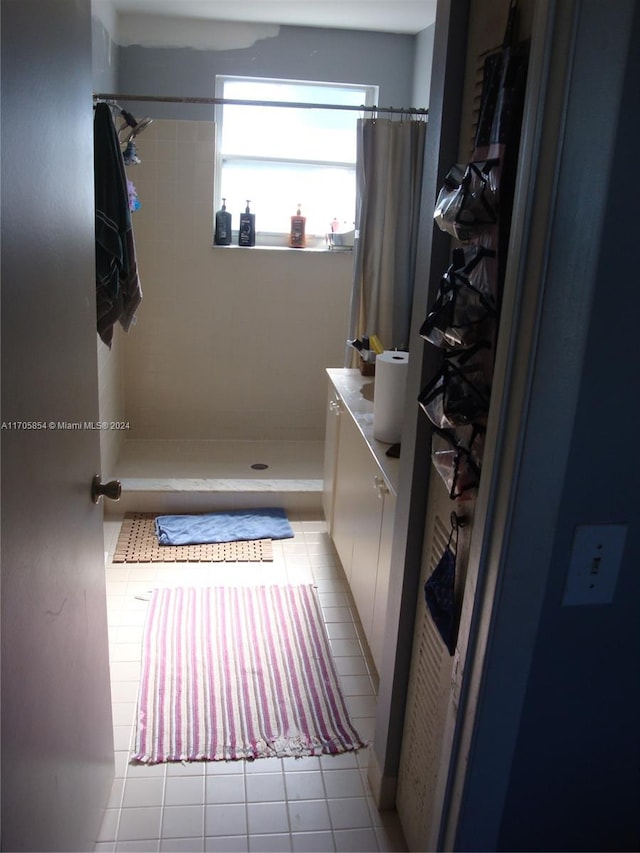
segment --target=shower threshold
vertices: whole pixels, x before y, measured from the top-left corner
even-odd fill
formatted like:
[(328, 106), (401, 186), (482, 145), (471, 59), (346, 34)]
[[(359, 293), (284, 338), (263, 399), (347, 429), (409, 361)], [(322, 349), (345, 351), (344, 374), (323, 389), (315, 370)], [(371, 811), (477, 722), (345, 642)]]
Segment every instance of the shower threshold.
[(154, 440), (125, 440), (111, 476), (122, 481), (122, 498), (117, 502), (106, 501), (105, 508), (106, 515), (120, 515), (128, 511), (174, 513), (280, 506), (289, 511), (299, 511), (322, 514), (322, 502), (324, 441)]

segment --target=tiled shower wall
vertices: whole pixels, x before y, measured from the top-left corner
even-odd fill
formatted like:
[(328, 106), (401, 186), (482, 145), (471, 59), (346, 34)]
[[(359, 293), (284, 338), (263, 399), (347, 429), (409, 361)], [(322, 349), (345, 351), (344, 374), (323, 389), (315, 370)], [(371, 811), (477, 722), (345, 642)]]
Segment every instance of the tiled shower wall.
[[(127, 168), (127, 175), (134, 183), (142, 207), (132, 215), (144, 299), (135, 326), (115, 344), (101, 373), (101, 397), (116, 406), (117, 393), (102, 391), (117, 382), (119, 345), (122, 357), (123, 418), (131, 424), (124, 438), (317, 440), (323, 438), (327, 367), (343, 365), (352, 267), (352, 253), (229, 247), (212, 247), (213, 213), (214, 124), (209, 122), (157, 120), (136, 141), (141, 164)], [(236, 228), (238, 211), (232, 212)]]
[[(122, 379), (122, 335), (120, 329), (115, 327), (111, 350), (97, 336), (98, 358), (99, 415), (100, 421), (109, 423), (114, 422), (121, 423), (125, 421), (124, 394)], [(122, 442), (126, 437), (127, 431), (118, 429), (100, 430), (100, 447), (101, 473), (105, 476), (111, 476), (115, 469), (115, 463), (120, 452)]]

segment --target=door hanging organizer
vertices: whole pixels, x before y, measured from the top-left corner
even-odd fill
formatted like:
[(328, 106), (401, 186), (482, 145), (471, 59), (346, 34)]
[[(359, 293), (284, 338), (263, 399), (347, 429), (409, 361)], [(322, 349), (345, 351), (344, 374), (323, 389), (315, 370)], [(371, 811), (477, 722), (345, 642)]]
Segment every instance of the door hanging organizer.
[(455, 240), (451, 264), (444, 274), (420, 331), (421, 338), (441, 352), (440, 365), (418, 397), (418, 403), (433, 425), (431, 448), (432, 463), (445, 484), (452, 500), (468, 499), (474, 496), (480, 477), (485, 429), (488, 415), (515, 180), (526, 77), (527, 44), (516, 42), (517, 0), (511, 0), (502, 47), (485, 59), (479, 116), (471, 159), (467, 164), (455, 164), (449, 169), (437, 198), (434, 219), (439, 228)]

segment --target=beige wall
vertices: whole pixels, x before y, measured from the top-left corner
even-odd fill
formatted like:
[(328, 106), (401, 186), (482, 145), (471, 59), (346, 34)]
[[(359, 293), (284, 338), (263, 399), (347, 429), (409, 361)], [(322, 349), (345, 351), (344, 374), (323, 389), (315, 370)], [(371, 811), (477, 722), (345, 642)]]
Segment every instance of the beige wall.
[[(325, 367), (343, 366), (352, 266), (352, 254), (278, 249), (213, 248), (213, 123), (165, 120), (153, 122), (136, 141), (141, 164), (127, 168), (142, 205), (132, 216), (144, 297), (137, 321), (127, 335), (121, 335), (124, 417), (131, 425), (124, 438), (263, 439), (315, 440), (323, 438), (326, 389)], [(117, 351), (101, 377), (101, 387), (112, 387), (103, 395), (109, 406), (116, 405)]]

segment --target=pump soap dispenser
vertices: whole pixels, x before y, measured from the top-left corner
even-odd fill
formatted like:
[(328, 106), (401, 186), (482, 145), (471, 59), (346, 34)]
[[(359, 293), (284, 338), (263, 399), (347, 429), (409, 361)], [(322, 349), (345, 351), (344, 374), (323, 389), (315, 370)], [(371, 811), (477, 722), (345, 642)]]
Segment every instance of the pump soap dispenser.
[(247, 201), (245, 212), (240, 214), (240, 222), (238, 242), (239, 246), (249, 247), (255, 245), (255, 214), (251, 213), (249, 205), (250, 200)]
[(222, 208), (216, 213), (215, 222), (214, 245), (231, 245), (232, 229), (231, 213), (226, 210), (226, 198), (222, 198)]
[(289, 243), (290, 247), (299, 248), (304, 248), (306, 243), (305, 231), (306, 217), (301, 215), (301, 206), (299, 202), (298, 205), (296, 215), (291, 216), (291, 226)]

